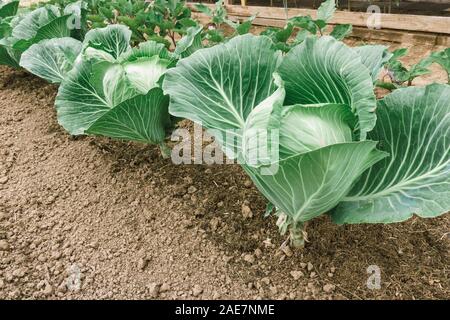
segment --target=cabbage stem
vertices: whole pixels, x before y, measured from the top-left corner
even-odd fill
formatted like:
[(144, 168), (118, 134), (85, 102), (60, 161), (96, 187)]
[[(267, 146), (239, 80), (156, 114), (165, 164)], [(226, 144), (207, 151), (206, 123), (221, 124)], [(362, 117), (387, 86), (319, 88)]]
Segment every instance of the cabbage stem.
[(171, 149), (163, 142), (159, 144), (160, 151), (162, 155), (163, 158), (166, 159), (170, 158), (171, 154)]
[(292, 223), (289, 230), (290, 234), (290, 243), (292, 247), (297, 248), (302, 248), (305, 246), (306, 234), (305, 227), (305, 223), (301, 222), (295, 222), (293, 223)]

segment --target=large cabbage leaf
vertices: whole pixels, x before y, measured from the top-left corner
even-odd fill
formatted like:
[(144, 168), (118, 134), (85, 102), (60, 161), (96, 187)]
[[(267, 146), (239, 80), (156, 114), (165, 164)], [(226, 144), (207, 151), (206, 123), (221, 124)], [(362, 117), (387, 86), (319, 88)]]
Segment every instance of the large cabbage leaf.
[(376, 100), (373, 90), (373, 81), (368, 69), (361, 61), (360, 56), (352, 49), (332, 37), (326, 36), (320, 38), (309, 37), (302, 43), (291, 50), (284, 59), (279, 69), (280, 74), (285, 83), (286, 93), (285, 105), (304, 104), (337, 103), (349, 105), (359, 118), (359, 130), (361, 140), (365, 139), (367, 133), (375, 127), (376, 119), (375, 111), (376, 107)]
[[(259, 37), (251, 35), (245, 35), (233, 38), (229, 42), (205, 49), (198, 50), (187, 58), (180, 60), (176, 68), (171, 69), (166, 73), (163, 85), (164, 92), (170, 96), (170, 113), (175, 116), (190, 119), (208, 129), (213, 129), (216, 137), (222, 144), (228, 130), (234, 130), (240, 141), (241, 133), (245, 126), (246, 120), (253, 109), (273, 94), (277, 87), (272, 76), (281, 61), (281, 53), (274, 50), (270, 39), (266, 37)], [(229, 157), (234, 157), (227, 146), (223, 145), (224, 150)]]
[(127, 52), (131, 49), (130, 42), (132, 33), (130, 29), (123, 25), (112, 25), (105, 28), (94, 29), (88, 32), (85, 37), (84, 42), (84, 48), (92, 48), (100, 50), (109, 54), (115, 59), (119, 59), (119, 56)]
[(245, 122), (243, 130), (238, 131), (242, 136), (242, 142), (238, 141), (240, 149), (240, 154), (237, 155), (240, 160), (251, 166), (256, 167), (263, 165), (269, 165), (273, 162), (278, 160), (279, 156), (279, 133), (281, 117), (285, 95), (284, 85), (278, 74), (274, 72), (274, 79), (275, 83), (278, 87), (276, 91), (257, 105), (249, 114)]
[(23, 39), (27, 40), (31, 39), (37, 35), (39, 29), (43, 27), (55, 19), (61, 16), (60, 12), (58, 7), (51, 5), (42, 7), (35, 10), (24, 16), (20, 21), (17, 26), (15, 26), (12, 32), (12, 37), (19, 39)]
[(247, 165), (243, 166), (263, 195), (281, 211), (290, 217), (294, 222), (304, 222), (322, 214), (335, 207), (348, 192), (353, 185), (355, 180), (369, 167), (383, 158), (385, 154), (375, 149), (377, 142), (369, 141), (362, 142), (350, 142), (331, 145), (309, 152), (289, 157), (273, 164), (277, 168), (270, 168), (265, 172), (271, 172), (275, 174), (262, 174), (261, 168), (256, 169)]
[(94, 122), (85, 133), (102, 135), (119, 139), (123, 139), (155, 144), (163, 141), (166, 135), (166, 131), (171, 125), (171, 120), (168, 111), (168, 97), (163, 94), (162, 89), (158, 88), (153, 88), (145, 95), (139, 95), (123, 102), (117, 106), (111, 109)]
[(19, 66), (16, 59), (11, 56), (11, 53), (13, 53), (8, 50), (8, 43), (4, 40), (6, 39), (1, 39), (0, 42), (0, 65), (5, 65), (10, 66), (14, 68), (18, 68)]
[(61, 83), (66, 77), (67, 73), (71, 70), (76, 59), (81, 51), (82, 43), (74, 38), (61, 38), (44, 40), (37, 44), (32, 45), (21, 57), (20, 66), (26, 69), (30, 72), (52, 83)]
[(318, 105), (297, 105), (284, 107), (280, 114), (275, 111), (270, 118), (275, 118), (279, 128), (279, 161), (270, 163), (267, 167), (261, 167), (257, 169), (247, 164), (243, 165), (254, 181), (259, 190), (282, 212), (288, 216), (290, 221), (295, 224), (306, 221), (324, 213), (336, 206), (349, 191), (358, 177), (369, 167), (387, 155), (377, 150), (375, 141), (353, 142), (352, 130), (357, 121), (349, 106), (338, 104), (320, 104)]
[(333, 219), (338, 223), (388, 223), (402, 221), (409, 218), (414, 214), (423, 217), (433, 217), (450, 211), (450, 85), (433, 84), (423, 88), (413, 87), (397, 90), (379, 101), (377, 127), (369, 134), (369, 138), (380, 142), (379, 149), (389, 152), (390, 156), (379, 162), (365, 172), (351, 191), (333, 213)]
[(369, 70), (374, 83), (379, 77), (384, 65), (389, 61), (393, 54), (388, 51), (386, 46), (380, 45), (366, 45), (362, 46), (353, 48), (361, 57), (361, 61)]
[(318, 105), (295, 105), (284, 108), (282, 112), (279, 135), (280, 153), (285, 156), (306, 153), (330, 145), (343, 143), (352, 141), (352, 130), (356, 124), (356, 119), (349, 106), (340, 104), (322, 104)]

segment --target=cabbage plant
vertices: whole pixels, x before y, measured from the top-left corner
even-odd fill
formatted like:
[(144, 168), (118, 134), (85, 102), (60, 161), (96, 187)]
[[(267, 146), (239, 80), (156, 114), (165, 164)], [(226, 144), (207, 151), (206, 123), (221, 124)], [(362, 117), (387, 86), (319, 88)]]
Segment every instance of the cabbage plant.
[[(173, 63), (173, 57), (162, 44), (151, 41), (145, 42), (134, 48), (130, 47), (131, 32), (128, 27), (121, 25), (111, 25), (105, 28), (90, 30), (82, 43), (65, 43), (66, 47), (73, 47), (73, 51), (66, 54), (64, 50), (54, 50), (53, 55), (58, 55), (61, 61), (65, 61), (66, 65), (74, 65), (67, 73), (61, 63), (58, 68), (53, 68), (55, 60), (50, 53), (44, 52), (40, 55), (47, 59), (27, 59), (28, 69), (42, 76), (53, 74), (58, 81), (62, 81), (55, 102), (58, 121), (71, 135), (91, 134), (160, 145), (164, 156), (168, 151), (164, 143), (167, 131), (172, 127), (172, 120), (168, 112), (168, 98), (159, 86), (161, 78)], [(54, 47), (52, 42), (40, 43), (40, 50), (52, 51)], [(74, 58), (76, 52), (80, 52), (78, 56)]]
[(70, 37), (77, 34), (77, 29), (81, 28), (77, 21), (81, 23), (81, 19), (83, 2), (79, 1), (61, 10), (58, 6), (48, 5), (36, 9), (30, 12), (25, 11), (20, 13), (1, 22), (0, 53), (0, 64), (9, 65), (13, 67), (19, 67), (19, 65), (22, 53), (33, 45), (47, 39)]
[[(298, 247), (305, 244), (305, 222), (329, 212), (336, 223), (386, 223), (402, 221), (416, 214), (422, 217), (435, 217), (450, 210), (450, 142), (448, 138), (450, 125), (450, 85), (433, 84), (426, 87), (401, 89), (377, 101), (374, 92), (374, 82), (389, 56), (383, 46), (370, 46), (353, 49), (330, 36), (308, 37), (285, 55), (277, 51), (269, 37), (246, 35), (237, 37), (224, 44), (201, 50), (178, 62), (177, 66), (167, 71), (163, 83), (163, 89), (170, 97), (169, 112), (174, 116), (187, 118), (209, 129), (228, 157), (237, 159), (262, 193), (276, 208), (277, 223), (282, 233), (289, 231), (290, 244)], [(263, 146), (256, 144), (259, 132), (266, 132), (265, 138), (275, 135), (277, 139), (267, 139)], [(255, 145), (277, 152), (255, 152)]]
[[(12, 1), (10, 2), (0, 1), (0, 43), (5, 40), (3, 39), (7, 37), (11, 34), (12, 28), (11, 23), (18, 11), (19, 1)], [(8, 51), (4, 46), (0, 45), (0, 64), (4, 65), (8, 65), (14, 67), (18, 66), (16, 61), (10, 55)]]

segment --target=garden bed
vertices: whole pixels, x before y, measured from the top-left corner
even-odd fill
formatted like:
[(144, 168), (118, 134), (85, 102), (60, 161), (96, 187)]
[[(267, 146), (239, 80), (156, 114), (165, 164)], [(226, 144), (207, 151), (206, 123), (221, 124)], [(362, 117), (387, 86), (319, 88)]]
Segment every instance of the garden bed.
[[(423, 298), (446, 299), (450, 294), (448, 267), (450, 243), (449, 233), (450, 221), (448, 214), (432, 220), (415, 218), (400, 224), (335, 226), (327, 216), (308, 223), (309, 242), (303, 250), (283, 252), (279, 249), (285, 238), (279, 235), (273, 218), (263, 219), (265, 201), (239, 166), (221, 165), (175, 165), (161, 158), (157, 147), (93, 137), (71, 138), (57, 123), (53, 105), (57, 88), (25, 72), (0, 67), (0, 151), (0, 242), (0, 298), (71, 298), (80, 299), (97, 298), (132, 299), (153, 298), (182, 299), (189, 298), (210, 299), (214, 298), (237, 299), (253, 298), (328, 299), (412, 299)], [(381, 270), (381, 289), (369, 290), (366, 285), (369, 265), (378, 265)], [(412, 48), (406, 64), (415, 62), (437, 48), (402, 44)], [(69, 291), (64, 284), (78, 267), (81, 273), (81, 288)], [(417, 81), (445, 79), (445, 74), (433, 68), (435, 72)]]

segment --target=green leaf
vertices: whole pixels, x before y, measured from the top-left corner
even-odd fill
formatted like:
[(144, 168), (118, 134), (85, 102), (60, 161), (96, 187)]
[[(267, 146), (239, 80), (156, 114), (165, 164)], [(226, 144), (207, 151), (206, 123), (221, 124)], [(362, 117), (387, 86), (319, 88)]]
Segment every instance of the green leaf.
[(304, 29), (299, 31), (298, 32), (295, 38), (294, 43), (296, 45), (297, 45), (303, 42), (307, 37), (311, 35), (310, 32)]
[(18, 9), (19, 5), (19, 1), (10, 1), (12, 2), (8, 2), (2, 5), (0, 3), (0, 19), (9, 17), (14, 16), (17, 14)]
[[(288, 24), (289, 27), (289, 25), (297, 27), (304, 29), (308, 31), (312, 34), (315, 35), (317, 32), (318, 25), (316, 23), (310, 16), (297, 16), (299, 17), (294, 17), (289, 20), (290, 24)], [(283, 43), (287, 41), (290, 35), (289, 33), (289, 36), (284, 39)]]
[(201, 33), (204, 27), (200, 25), (199, 26), (193, 27), (188, 28), (185, 36), (178, 42), (174, 52), (175, 56), (182, 58), (186, 57), (190, 55), (199, 49), (203, 48), (202, 44)]
[(24, 52), (21, 58), (20, 65), (21, 66), (30, 72), (52, 83), (59, 83), (63, 81), (68, 73), (72, 68), (74, 62), (81, 50), (82, 46), (81, 42), (72, 38), (56, 38), (54, 39), (44, 40), (37, 44), (32, 45), (28, 50)]
[(381, 71), (386, 63), (391, 59), (392, 55), (388, 50), (386, 46), (378, 45), (364, 45), (366, 46), (355, 47), (356, 52), (360, 55), (362, 63), (369, 69), (372, 78), (374, 83), (378, 79)]
[(147, 41), (141, 43), (136, 47), (129, 51), (121, 55), (119, 61), (124, 62), (129, 62), (137, 60), (143, 58), (149, 58), (153, 56), (157, 56), (162, 59), (168, 60), (172, 60), (173, 58), (163, 43), (161, 43), (154, 41)]
[(12, 31), (12, 27), (11, 27), (10, 23), (6, 22), (3, 20), (4, 21), (0, 21), (0, 39), (10, 36)]
[(99, 49), (106, 52), (116, 59), (122, 54), (130, 50), (131, 48), (129, 43), (130, 43), (132, 33), (128, 27), (121, 25), (110, 25), (106, 27), (99, 29), (93, 29), (87, 33), (83, 43), (83, 48), (91, 47), (97, 49)]
[(440, 65), (447, 73), (448, 79), (449, 84), (450, 82), (450, 48), (447, 48), (439, 52), (433, 52), (430, 56), (429, 58), (431, 63), (436, 63)]
[(338, 40), (343, 40), (343, 39), (351, 34), (353, 28), (351, 24), (339, 24), (335, 26), (330, 34), (330, 36), (331, 36)]
[[(275, 92), (260, 103), (252, 110), (245, 121), (242, 137), (242, 150), (238, 150), (242, 155), (242, 159), (247, 164), (256, 167), (278, 161), (279, 155), (278, 148), (279, 139), (272, 137), (272, 133), (279, 134), (281, 117), (281, 113), (285, 96), (284, 84), (278, 74), (274, 72), (274, 83), (278, 88)], [(228, 150), (232, 147), (228, 145)]]
[(265, 218), (269, 217), (272, 212), (273, 212), (275, 208), (276, 209), (274, 205), (270, 202), (269, 201), (266, 205), (265, 213), (264, 216)]
[(106, 136), (114, 138), (136, 141), (154, 144), (160, 143), (164, 141), (166, 134), (166, 129), (171, 125), (170, 117), (168, 111), (168, 97), (164, 95), (160, 88), (153, 88), (145, 95), (139, 95), (123, 102), (107, 112), (97, 120), (87, 129), (86, 133)]
[(87, 19), (95, 24), (96, 23), (98, 23), (103, 24), (106, 19), (105, 18), (105, 17), (98, 15), (93, 15), (91, 14), (87, 16)]
[(405, 68), (401, 62), (396, 60), (392, 61), (392, 59), (391, 59), (388, 64), (388, 70), (392, 73), (393, 81), (398, 84), (400, 84), (408, 80), (410, 76), (409, 70)]
[(200, 3), (194, 5), (196, 9), (196, 10), (209, 16), (212, 17), (213, 14), (212, 13), (211, 9), (205, 5)]
[(60, 16), (59, 9), (55, 6), (46, 6), (37, 9), (28, 14), (25, 15), (12, 30), (12, 36), (18, 39), (30, 40), (36, 36), (39, 29), (49, 23), (53, 20)]
[(14, 47), (17, 43), (17, 39), (16, 39), (12, 37), (8, 37), (6, 38), (0, 39), (0, 64), (4, 65), (8, 65), (14, 68), (19, 68), (20, 66), (19, 67), (20, 56), (22, 51), (20, 51), (14, 48)]
[(398, 222), (408, 219), (414, 214), (423, 217), (434, 217), (444, 213), (450, 211), (450, 142), (449, 138), (450, 118), (450, 85), (433, 84), (426, 87), (414, 87), (399, 89), (390, 94), (380, 101), (377, 112), (379, 120), (374, 130), (369, 134), (369, 138), (380, 141), (379, 148), (389, 153), (389, 157), (376, 164), (362, 175), (358, 182), (333, 213), (333, 219), (338, 223), (385, 223)]
[(368, 168), (383, 158), (385, 154), (375, 149), (376, 142), (370, 141), (337, 144), (329, 146), (310, 152), (286, 158), (275, 164), (276, 168), (268, 169), (276, 172), (272, 174), (263, 174), (261, 170), (245, 165), (243, 167), (262, 194), (282, 212), (286, 214), (295, 222), (302, 222), (307, 221), (324, 213), (336, 206), (352, 187), (355, 179)]
[(406, 48), (401, 48), (397, 49), (392, 52), (392, 56), (390, 60), (391, 61), (397, 60), (402, 57), (404, 56), (408, 53), (408, 49)]
[(183, 18), (178, 21), (184, 28), (194, 27), (198, 26), (198, 22), (194, 20), (191, 18)]
[(124, 73), (123, 68), (119, 65), (104, 62), (84, 61), (77, 64), (69, 73), (67, 78), (60, 87), (55, 101), (58, 117), (58, 121), (70, 134), (75, 135), (84, 134), (87, 129), (99, 118), (116, 105), (136, 95), (136, 93), (127, 82)]
[(352, 130), (355, 126), (357, 121), (349, 106), (340, 104), (322, 104), (318, 105), (295, 105), (284, 108), (281, 115), (280, 135), (279, 140), (280, 148), (280, 152), (284, 157), (309, 152), (325, 147), (329, 145), (343, 143), (352, 141)]
[(223, 42), (225, 38), (224, 34), (222, 30), (214, 29), (208, 29), (206, 32), (206, 40), (207, 38), (210, 42), (219, 43)]
[(291, 36), (294, 29), (292, 24), (287, 24), (284, 29), (279, 29), (279, 31), (275, 33), (275, 40), (279, 42), (287, 42), (290, 37)]
[(187, 58), (180, 60), (176, 68), (167, 71), (163, 84), (164, 93), (170, 95), (170, 113), (175, 116), (191, 119), (209, 129), (216, 129), (225, 136), (227, 129), (240, 129), (244, 128), (246, 120), (252, 110), (273, 93), (276, 88), (272, 76), (278, 65), (282, 54), (272, 49), (272, 41), (266, 37), (249, 35), (238, 36), (225, 43), (209, 48), (199, 50)]
[(237, 34), (242, 35), (248, 33), (250, 30), (253, 22), (256, 17), (256, 15), (253, 15), (248, 18), (248, 19), (241, 23), (240, 24), (239, 19), (237, 22), (231, 21), (233, 20), (226, 19), (225, 22), (226, 23), (235, 30)]
[(12, 57), (11, 56), (8, 51), (4, 46), (0, 44), (0, 65), (6, 65), (10, 66), (14, 68), (18, 68), (20, 67), (17, 61)]
[(43, 40), (48, 39), (56, 38), (69, 37), (71, 33), (71, 29), (69, 27), (68, 21), (71, 17), (71, 15), (64, 15), (66, 16), (59, 17), (53, 20), (47, 24), (38, 29), (35, 37), (30, 41), (33, 43), (37, 43)]
[(99, 13), (104, 17), (101, 17), (101, 20), (110, 19), (110, 20), (114, 18), (114, 14), (111, 8), (103, 7), (99, 7)]
[(351, 48), (329, 36), (317, 37), (309, 37), (302, 43), (293, 48), (285, 57), (279, 69), (279, 73), (285, 82), (286, 94), (285, 105), (302, 104), (315, 104), (332, 103), (349, 105), (358, 117), (359, 123), (358, 128), (361, 140), (365, 139), (367, 133), (375, 127), (376, 119), (375, 111), (376, 105), (372, 79), (368, 70), (362, 63), (358, 54)]
[(326, 22), (329, 22), (332, 18), (336, 9), (336, 5), (335, 0), (327, 0), (323, 2), (322, 2), (317, 12), (317, 20), (322, 20)]
[(88, 8), (88, 3), (82, 0), (70, 3), (64, 8), (64, 15), (71, 15), (67, 22), (68, 27), (71, 31), (72, 36), (77, 39), (82, 40), (87, 32), (87, 15), (89, 11)]
[(162, 44), (167, 48), (169, 48), (171, 44), (167, 39), (161, 36), (157, 35), (152, 35), (148, 37), (148, 40), (151, 41)]
[(152, 56), (139, 58), (135, 60), (123, 63), (123, 68), (126, 76), (131, 85), (138, 91), (142, 94), (146, 94), (148, 91), (156, 86), (161, 76), (164, 74), (170, 63), (170, 60), (162, 59), (157, 55)]
[(223, 0), (217, 0), (215, 4), (215, 9), (213, 13), (212, 22), (216, 24), (216, 25), (220, 25), (225, 22), (227, 14), (227, 13), (224, 7), (223, 6)]
[(252, 15), (245, 21), (241, 23), (237, 26), (236, 30), (239, 35), (243, 35), (249, 33), (252, 26), (253, 22), (256, 17), (256, 15)]
[(377, 80), (375, 83), (376, 88), (377, 87), (391, 91), (392, 91), (401, 87), (401, 86), (398, 85), (394, 83)]

